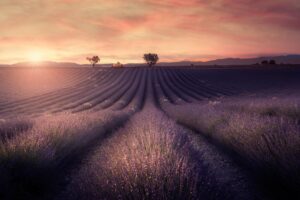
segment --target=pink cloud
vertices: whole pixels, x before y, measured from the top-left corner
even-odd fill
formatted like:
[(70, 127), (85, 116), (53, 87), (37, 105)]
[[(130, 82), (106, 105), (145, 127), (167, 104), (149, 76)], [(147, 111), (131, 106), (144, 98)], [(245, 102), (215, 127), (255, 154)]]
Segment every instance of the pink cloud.
[(106, 56), (110, 56), (118, 59), (125, 58), (131, 59), (142, 51), (156, 51), (164, 55), (166, 59), (192, 55), (204, 59), (201, 55), (240, 54), (249, 55), (264, 53), (274, 53), (287, 52), (300, 53), (300, 22), (300, 2), (296, 0), (221, 0), (217, 1), (201, 0), (191, 0), (187, 1), (177, 0), (134, 0), (130, 1), (120, 0), (105, 1), (101, 0), (60, 0), (30, 1), (17, 0), (13, 2), (9, 0), (1, 0), (0, 5), (3, 11), (0, 20), (0, 26), (5, 28), (0, 31), (0, 51), (5, 53), (0, 54), (0, 59), (7, 57), (13, 58), (15, 54), (14, 49), (47, 48), (52, 51), (58, 51), (61, 59), (66, 59), (89, 53), (99, 52)]

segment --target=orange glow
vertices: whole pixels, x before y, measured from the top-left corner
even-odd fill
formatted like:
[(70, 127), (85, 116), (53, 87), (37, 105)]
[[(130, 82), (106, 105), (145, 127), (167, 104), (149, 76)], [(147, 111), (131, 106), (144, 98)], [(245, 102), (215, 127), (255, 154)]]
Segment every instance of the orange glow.
[(33, 63), (37, 63), (43, 61), (44, 59), (43, 54), (41, 52), (35, 51), (33, 51), (29, 53), (28, 56), (28, 61)]
[[(300, 15), (300, 1), (294, 0), (246, 0), (242, 1), (224, 0), (212, 1), (190, 0), (186, 2), (178, 0), (133, 0), (129, 1), (119, 0), (108, 1), (100, 0), (46, 0), (42, 1), (6, 0), (0, 0), (1, 12), (0, 27), (10, 27), (0, 29), (0, 62), (9, 64), (26, 61), (37, 62), (43, 60), (65, 62), (87, 63), (86, 57), (93, 55), (99, 55), (102, 63), (115, 63), (119, 61), (123, 63), (143, 62), (142, 55), (148, 52), (154, 52), (159, 54), (161, 62), (189, 60), (194, 61), (204, 61), (228, 57), (254, 57), (264, 55), (300, 54), (300, 25), (299, 21)], [(38, 9), (43, 12), (31, 12)]]

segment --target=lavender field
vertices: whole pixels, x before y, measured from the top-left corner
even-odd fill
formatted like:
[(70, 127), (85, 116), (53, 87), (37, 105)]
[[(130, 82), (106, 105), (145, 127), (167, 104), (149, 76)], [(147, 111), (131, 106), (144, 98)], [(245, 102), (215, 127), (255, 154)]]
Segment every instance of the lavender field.
[(256, 67), (241, 67), (166, 67), (94, 68), (81, 67), (73, 68), (28, 68), (0, 68), (0, 199), (177, 199), (300, 199), (300, 68), (296, 66)]

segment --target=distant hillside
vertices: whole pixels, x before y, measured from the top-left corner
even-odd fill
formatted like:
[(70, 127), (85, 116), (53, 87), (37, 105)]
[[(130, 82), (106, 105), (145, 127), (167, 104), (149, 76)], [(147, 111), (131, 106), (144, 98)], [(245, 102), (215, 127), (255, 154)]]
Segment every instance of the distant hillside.
[(280, 63), (287, 64), (300, 64), (300, 55), (289, 55), (285, 56), (276, 56), (252, 58), (241, 59), (239, 58), (231, 58), (221, 59), (205, 62), (202, 64), (215, 65), (250, 65), (258, 63), (260, 63), (264, 60), (275, 60), (279, 65)]
[[(106, 64), (108, 63), (104, 64), (98, 63), (100, 64), (96, 64), (96, 67), (111, 67), (112, 65), (112, 63)], [(91, 64), (82, 64), (79, 66), (84, 67), (92, 67)]]
[[(27, 62), (23, 62), (10, 65), (3, 65), (3, 66), (20, 67), (34, 67), (36, 65), (40, 67), (91, 67), (91, 64), (80, 64), (69, 62), (57, 62), (49, 61), (45, 61), (43, 62), (35, 63)], [(100, 63), (95, 66), (100, 67), (110, 67), (113, 65), (111, 64), (102, 64)]]
[(80, 67), (80, 65), (76, 63), (66, 62), (57, 62), (47, 61), (43, 61), (45, 62), (41, 62), (34, 64), (36, 63), (27, 62), (17, 63), (10, 66), (15, 67), (32, 67), (36, 65), (44, 67)]
[[(205, 62), (179, 61), (181, 62), (160, 62), (156, 65), (159, 66), (190, 66), (192, 65), (196, 66), (223, 65), (253, 65), (257, 63), (260, 63), (264, 60), (275, 60), (277, 64), (300, 64), (300, 55), (287, 55), (285, 56), (273, 56), (267, 57), (245, 58), (229, 58), (213, 60)], [(44, 67), (91, 67), (91, 65), (89, 64), (80, 64), (69, 62), (58, 62), (46, 61), (36, 64), (36, 65)], [(16, 67), (33, 67), (34, 65), (33, 63), (27, 62), (21, 62), (23, 63), (18, 63), (11, 65), (1, 65), (0, 63), (0, 67), (5, 67), (9, 66)], [(129, 63), (124, 65), (127, 67), (146, 66), (148, 66), (144, 63)], [(111, 64), (106, 63), (104, 64), (101, 63), (96, 65), (99, 67), (110, 67), (113, 65)]]
[(247, 58), (230, 58), (220, 59), (204, 62), (193, 62), (189, 61), (173, 62), (164, 62), (157, 64), (160, 66), (185, 66), (193, 64), (196, 65), (252, 65), (257, 63), (261, 63), (264, 60), (274, 60), (279, 64), (283, 63), (284, 64), (300, 64), (300, 55), (288, 55), (284, 56), (273, 56), (267, 57)]

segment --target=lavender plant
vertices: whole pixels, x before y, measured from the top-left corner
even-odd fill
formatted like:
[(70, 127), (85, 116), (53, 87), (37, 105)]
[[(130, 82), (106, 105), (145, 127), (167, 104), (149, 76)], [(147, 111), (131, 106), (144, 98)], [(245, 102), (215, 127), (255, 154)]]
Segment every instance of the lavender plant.
[(200, 155), (195, 157), (196, 153), (192, 146), (185, 130), (181, 128), (161, 113), (160, 112), (146, 109), (146, 112), (142, 112), (133, 117), (124, 128), (120, 129), (114, 136), (105, 142), (95, 153), (79, 171), (74, 173), (72, 179), (72, 183), (64, 194), (62, 199), (168, 199), (199, 199), (203, 198), (216, 199), (219, 194), (218, 191), (211, 188), (214, 183), (214, 179), (208, 176), (205, 166), (200, 163)]
[[(233, 153), (238, 156), (239, 162), (246, 166), (256, 178), (257, 184), (261, 184), (264, 189), (268, 192), (276, 191), (270, 196), (278, 195), (281, 197), (299, 195), (300, 177), (300, 163), (299, 159), (300, 153), (300, 130), (298, 114), (298, 105), (294, 99), (289, 100), (285, 99), (281, 101), (276, 99), (276, 102), (267, 104), (267, 100), (255, 100), (247, 99), (233, 102), (217, 102), (219, 103), (210, 102), (200, 105), (164, 106), (167, 113), (181, 123), (197, 131), (214, 142), (214, 144)], [(276, 114), (265, 114), (268, 109), (272, 108)]]

